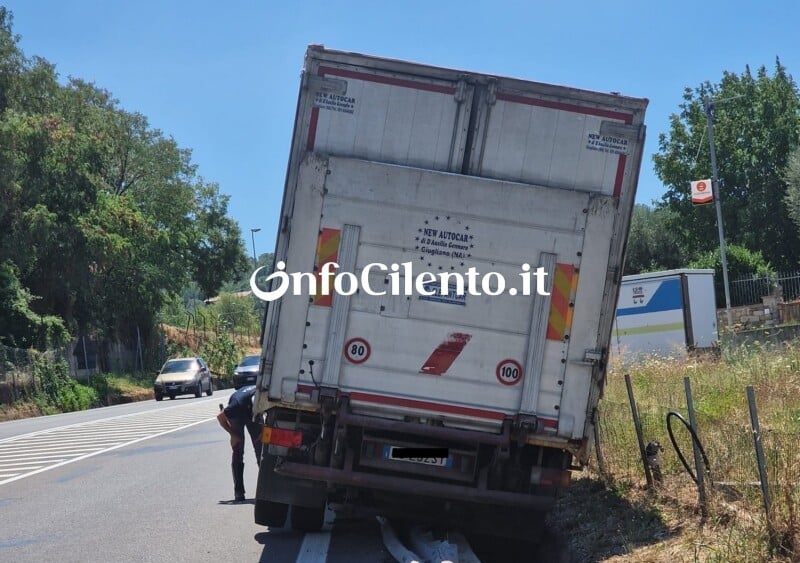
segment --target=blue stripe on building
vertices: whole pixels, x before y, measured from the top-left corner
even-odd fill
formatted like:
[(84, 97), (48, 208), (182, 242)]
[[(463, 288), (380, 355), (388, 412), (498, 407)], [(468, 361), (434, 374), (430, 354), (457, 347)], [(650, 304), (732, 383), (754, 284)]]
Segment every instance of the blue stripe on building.
[(666, 311), (670, 311), (683, 308), (681, 292), (681, 282), (679, 278), (662, 281), (650, 300), (645, 305), (620, 309), (617, 310), (617, 316), (625, 316)]

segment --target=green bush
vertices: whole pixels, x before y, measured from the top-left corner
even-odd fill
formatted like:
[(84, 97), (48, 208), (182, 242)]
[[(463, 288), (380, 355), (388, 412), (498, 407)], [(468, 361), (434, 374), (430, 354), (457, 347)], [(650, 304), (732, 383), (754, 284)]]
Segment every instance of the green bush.
[[(731, 244), (726, 246), (726, 258), (729, 280), (750, 277), (758, 278), (763, 277), (771, 277), (775, 275), (773, 268), (764, 258), (760, 251), (754, 252), (740, 245)], [(703, 255), (689, 263), (688, 268), (705, 269), (714, 269), (715, 288), (717, 308), (725, 308), (724, 280), (720, 249), (716, 249)]]
[(33, 368), (34, 378), (38, 383), (37, 387), (46, 400), (51, 404), (56, 404), (59, 396), (63, 390), (69, 388), (71, 379), (66, 361), (62, 360), (51, 361), (40, 355), (33, 356)]
[(78, 383), (69, 374), (68, 364), (63, 360), (51, 361), (40, 355), (36, 355), (33, 361), (34, 376), (38, 384), (39, 393), (34, 397), (34, 401), (41, 410), (46, 413), (57, 411), (68, 412), (83, 410), (100, 404), (99, 394), (94, 388)]
[(64, 412), (71, 412), (81, 410), (85, 410), (93, 406), (98, 406), (100, 401), (97, 392), (93, 388), (81, 384), (73, 380), (71, 380), (68, 386), (61, 389), (56, 400), (56, 406)]
[(95, 374), (90, 378), (89, 383), (90, 387), (99, 397), (104, 398), (108, 396), (110, 391), (110, 387), (108, 378), (108, 374)]
[(211, 370), (217, 377), (217, 381), (221, 388), (232, 384), (232, 374), (242, 355), (242, 352), (236, 345), (229, 335), (223, 332), (218, 334), (216, 338), (205, 345), (203, 352)]

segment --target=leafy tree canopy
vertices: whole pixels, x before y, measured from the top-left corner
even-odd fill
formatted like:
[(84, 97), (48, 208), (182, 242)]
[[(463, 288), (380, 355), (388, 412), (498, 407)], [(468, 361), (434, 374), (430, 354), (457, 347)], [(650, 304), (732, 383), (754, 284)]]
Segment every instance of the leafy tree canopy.
[(785, 204), (786, 186), (783, 175), (790, 153), (800, 138), (800, 98), (796, 84), (780, 61), (776, 60), (772, 75), (763, 66), (753, 74), (748, 66), (742, 74), (725, 72), (719, 84), (706, 82), (694, 89), (685, 90), (679, 113), (670, 116), (670, 132), (659, 135), (659, 152), (654, 156), (655, 172), (668, 189), (659, 205), (672, 211), (671, 227), (690, 256), (710, 251), (719, 245), (714, 205), (692, 206), (689, 182), (712, 177), (705, 100), (711, 100), (721, 202), (726, 242), (760, 253), (776, 270), (795, 269), (800, 261), (800, 238)]
[(137, 329), (148, 331), (165, 298), (194, 282), (207, 297), (215, 294), (226, 281), (238, 278), (249, 266), (238, 224), (227, 216), (228, 196), (220, 193), (219, 187), (198, 177), (190, 152), (150, 125), (144, 115), (123, 110), (109, 92), (74, 77), (61, 86), (53, 66), (42, 58), (28, 58), (20, 51), (9, 11), (0, 6), (0, 264), (5, 264), (0, 280), (0, 317), (18, 319), (14, 332), (25, 333), (26, 319), (58, 317), (72, 330), (130, 339)]
[(624, 274), (627, 275), (681, 268), (686, 267), (687, 258), (678, 236), (671, 224), (675, 220), (674, 213), (666, 208), (652, 208), (643, 204), (637, 204), (634, 209), (632, 217)]

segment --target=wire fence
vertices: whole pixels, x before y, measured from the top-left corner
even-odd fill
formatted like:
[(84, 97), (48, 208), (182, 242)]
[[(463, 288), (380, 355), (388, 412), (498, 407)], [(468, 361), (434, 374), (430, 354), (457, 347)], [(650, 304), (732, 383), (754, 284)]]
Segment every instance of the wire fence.
[(238, 312), (233, 312), (222, 314), (203, 313), (199, 308), (193, 312), (185, 311), (184, 320), (181, 327), (191, 338), (197, 347), (212, 339), (216, 339), (221, 335), (225, 335), (241, 346), (254, 347), (260, 346), (260, 327), (256, 317), (246, 313)]
[(41, 388), (41, 382), (37, 375), (35, 367), (37, 359), (53, 362), (61, 359), (65, 359), (66, 349), (59, 348), (43, 352), (27, 349), (13, 348), (0, 344), (0, 404), (9, 404), (38, 392)]
[[(709, 461), (708, 473), (704, 473), (709, 494), (728, 507), (734, 506), (744, 514), (763, 515), (764, 507), (753, 433), (749, 419), (724, 421), (696, 409), (696, 432)], [(795, 524), (796, 512), (800, 502), (800, 432), (782, 431), (761, 427), (761, 436), (773, 513), (779, 522)], [(638, 482), (646, 480), (630, 405), (603, 401), (600, 406), (597, 428), (599, 435), (600, 450), (606, 475), (615, 480)], [(661, 493), (688, 505), (696, 503), (698, 499), (695, 482), (681, 461), (667, 430), (667, 414), (672, 410), (689, 419), (685, 408), (645, 408), (637, 407), (645, 443), (657, 441), (663, 449), (657, 457), (661, 480), (656, 484)], [(687, 428), (673, 418), (672, 431), (675, 443), (687, 462), (691, 471), (695, 472), (692, 438)]]

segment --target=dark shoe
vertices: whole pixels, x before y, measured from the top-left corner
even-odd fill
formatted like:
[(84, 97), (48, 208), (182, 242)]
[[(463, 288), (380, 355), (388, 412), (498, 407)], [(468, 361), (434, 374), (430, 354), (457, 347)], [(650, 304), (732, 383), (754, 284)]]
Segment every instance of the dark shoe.
[(234, 502), (244, 502), (246, 499), (244, 494), (240, 495), (236, 495), (234, 500), (236, 501)]
[(244, 475), (244, 463), (238, 463), (236, 464), (232, 464), (232, 470), (234, 485), (234, 493), (236, 502), (245, 500)]

